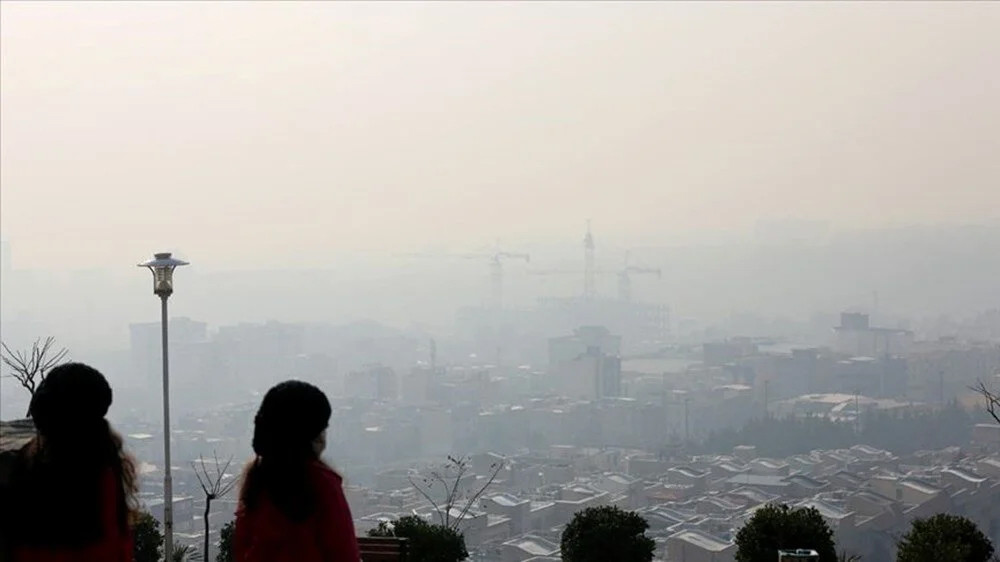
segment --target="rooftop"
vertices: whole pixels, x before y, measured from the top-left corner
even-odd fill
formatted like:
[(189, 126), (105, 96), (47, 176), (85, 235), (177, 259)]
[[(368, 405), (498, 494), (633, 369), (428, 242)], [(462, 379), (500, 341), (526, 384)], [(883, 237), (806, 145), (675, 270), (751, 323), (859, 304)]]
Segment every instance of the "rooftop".
[(942, 472), (956, 476), (970, 483), (976, 484), (984, 482), (987, 480), (986, 478), (963, 469), (955, 467), (943, 469)]
[(929, 483), (912, 478), (906, 478), (899, 481), (899, 484), (919, 491), (926, 494), (935, 494), (941, 491), (941, 489)]
[(504, 545), (513, 547), (523, 551), (533, 556), (550, 556), (559, 552), (559, 546), (552, 542), (540, 537), (532, 535), (526, 535), (503, 543)]
[(834, 473), (836, 477), (855, 486), (860, 486), (863, 484), (863, 480), (856, 475), (847, 471), (841, 470)]
[(744, 486), (735, 489), (730, 493), (733, 495), (738, 495), (746, 498), (754, 502), (761, 503), (766, 503), (775, 499), (779, 496), (752, 487)]
[(777, 475), (766, 475), (744, 474), (740, 474), (729, 478), (725, 481), (730, 484), (739, 484), (753, 486), (780, 487), (785, 487), (789, 486), (789, 482), (787, 482), (783, 476)]
[(530, 510), (533, 511), (537, 511), (549, 508), (555, 505), (555, 501), (531, 501)]
[(816, 509), (823, 518), (837, 520), (842, 519), (847, 517), (852, 513), (839, 507), (826, 502), (813, 499), (809, 499), (799, 503), (798, 505), (802, 507), (811, 507)]
[(501, 506), (506, 507), (512, 507), (526, 503), (528, 503), (528, 500), (523, 500), (509, 494), (496, 494), (498, 495), (489, 496), (488, 499)]
[(792, 483), (808, 488), (818, 489), (826, 486), (826, 483), (816, 479), (800, 474), (787, 477), (785, 480)]
[(686, 466), (680, 466), (669, 469), (669, 472), (676, 472), (682, 474), (687, 477), (692, 478), (699, 478), (705, 476), (705, 473), (690, 467)]
[(704, 550), (712, 552), (722, 552), (732, 547), (732, 543), (698, 530), (684, 530), (668, 537), (674, 540), (679, 540), (693, 544)]

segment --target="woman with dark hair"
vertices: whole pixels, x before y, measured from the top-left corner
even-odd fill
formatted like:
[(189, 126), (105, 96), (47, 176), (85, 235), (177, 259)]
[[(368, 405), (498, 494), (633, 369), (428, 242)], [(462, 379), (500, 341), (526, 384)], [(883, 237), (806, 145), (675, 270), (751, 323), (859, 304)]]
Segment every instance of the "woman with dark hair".
[(358, 562), (360, 558), (351, 513), (342, 489), (342, 478), (319, 458), (325, 447), (326, 431), (331, 413), (331, 406), (325, 394), (315, 386), (299, 381), (288, 381), (276, 385), (267, 392), (254, 420), (253, 447), (256, 457), (245, 470), (237, 513), (234, 543), (234, 561), (242, 562)]
[(12, 471), (7, 501), (2, 507), (13, 562), (131, 562), (133, 557), (130, 525), (135, 503), (136, 485), (135, 465), (123, 449), (121, 437), (111, 429), (105, 417), (112, 400), (112, 390), (103, 375), (94, 368), (78, 363), (68, 363), (53, 368), (34, 393), (28, 408), (36, 429), (36, 436), (22, 448)]

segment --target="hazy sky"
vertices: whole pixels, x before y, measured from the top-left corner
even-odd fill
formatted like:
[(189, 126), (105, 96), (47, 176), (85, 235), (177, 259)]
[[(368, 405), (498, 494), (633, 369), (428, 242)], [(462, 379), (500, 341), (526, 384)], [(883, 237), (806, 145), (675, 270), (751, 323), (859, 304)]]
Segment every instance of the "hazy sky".
[(2, 235), (11, 241), (19, 267), (118, 265), (162, 248), (178, 248), (201, 263), (234, 264), (260, 253), (314, 255), (319, 262), (347, 249), (406, 251), (437, 244), (479, 246), (494, 239), (563, 236), (576, 243), (586, 217), (616, 237), (745, 227), (762, 217), (816, 218), (847, 226), (995, 219), (1000, 200), (1000, 3), (768, 3), (435, 3), (2, 2), (2, 6), (2, 153)]

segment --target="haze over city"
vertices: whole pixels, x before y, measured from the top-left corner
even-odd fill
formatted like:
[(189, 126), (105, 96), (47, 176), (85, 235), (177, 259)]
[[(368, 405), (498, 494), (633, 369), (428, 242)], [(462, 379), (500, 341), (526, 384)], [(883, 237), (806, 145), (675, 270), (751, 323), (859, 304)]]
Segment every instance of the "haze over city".
[[(471, 264), (405, 263), (394, 254), (427, 250), (476, 251), (495, 243), (577, 259), (584, 220), (593, 219), (604, 259), (617, 265), (626, 248), (751, 240), (757, 221), (790, 218), (825, 222), (833, 232), (862, 228), (990, 223), (993, 229), (957, 243), (995, 243), (1000, 165), (997, 161), (1000, 87), (994, 77), (998, 12), (991, 4), (740, 5), (692, 4), (424, 4), (306, 3), (280, 6), (263, 3), (13, 3), (3, 4), (2, 232), (20, 269), (103, 270), (124, 283), (130, 262), (158, 249), (170, 249), (196, 263), (195, 272), (314, 267), (337, 272), (352, 315), (406, 320), (375, 305), (397, 292), (432, 295), (463, 286), (469, 299), (479, 287)], [(681, 308), (691, 281), (683, 264), (662, 263), (670, 271), (658, 296)], [(371, 277), (391, 286), (368, 299), (351, 297), (372, 290)]]
[[(619, 448), (601, 469), (648, 481), (625, 458), (672, 451), (662, 469), (697, 465), (696, 454), (728, 454), (725, 435), (761, 417), (792, 419), (821, 402), (804, 396), (855, 396), (854, 429), (862, 423), (856, 395), (870, 398), (869, 409), (944, 417), (953, 399), (961, 410), (960, 435), (926, 443), (928, 448), (986, 446), (967, 470), (992, 471), (994, 430), (971, 429), (989, 423), (969, 386), (1000, 376), (1000, 6), (995, 3), (805, 2), (3, 2), (0, 6), (0, 234), (3, 240), (0, 336), (13, 349), (51, 335), (71, 357), (100, 367), (121, 398), (108, 416), (136, 435), (155, 435), (159, 403), (159, 306), (140, 262), (166, 250), (192, 264), (177, 270), (169, 309), (178, 341), (174, 407), (190, 432), (219, 432), (227, 453), (246, 454), (245, 416), (269, 385), (289, 377), (307, 379), (344, 404), (345, 432), (331, 437), (331, 456), (358, 485), (386, 492), (370, 475), (449, 454), (548, 455), (546, 447)], [(542, 433), (520, 440), (507, 434), (506, 407), (600, 417), (609, 399), (650, 400), (653, 395), (664, 425)], [(364, 440), (398, 422), (444, 436), (386, 454)], [(5, 369), (0, 380), (0, 419), (18, 418), (30, 398)], [(587, 389), (575, 385), (582, 358), (613, 362), (616, 375)], [(860, 532), (841, 537), (859, 550), (884, 557), (896, 551)], [(888, 448), (885, 426), (843, 444)], [(840, 428), (845, 399), (820, 414)], [(693, 422), (676, 408), (681, 394), (698, 409)], [(427, 421), (426, 409), (446, 411), (450, 421)], [(733, 532), (703, 528), (729, 547)], [(226, 429), (202, 422), (215, 409)], [(358, 522), (376, 510), (352, 505)], [(773, 448), (772, 458), (809, 453)], [(209, 379), (227, 392), (201, 393)], [(515, 524), (504, 541), (528, 531)]]

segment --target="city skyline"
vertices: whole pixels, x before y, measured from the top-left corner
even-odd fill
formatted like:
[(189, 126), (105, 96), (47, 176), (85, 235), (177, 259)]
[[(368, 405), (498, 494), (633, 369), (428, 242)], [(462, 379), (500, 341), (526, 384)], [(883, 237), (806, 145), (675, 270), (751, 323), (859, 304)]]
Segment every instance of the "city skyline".
[(1000, 273), (1000, 2), (41, 2), (0, 0), (0, 503), (26, 515), (0, 524), (0, 553), (50, 552), (112, 538), (138, 561), (285, 557), (357, 560), (407, 558), (459, 562), (695, 562), (795, 558), (909, 562), (916, 554), (942, 560), (1000, 545)]

